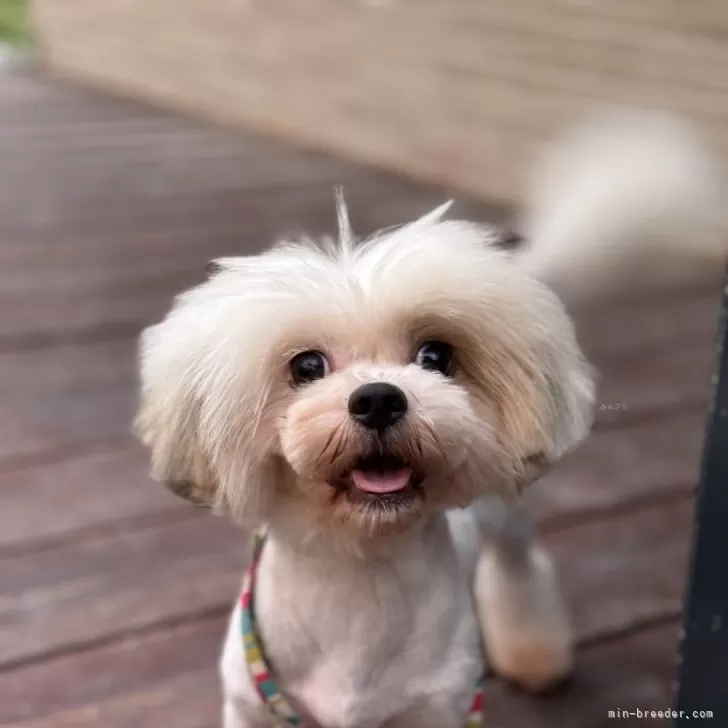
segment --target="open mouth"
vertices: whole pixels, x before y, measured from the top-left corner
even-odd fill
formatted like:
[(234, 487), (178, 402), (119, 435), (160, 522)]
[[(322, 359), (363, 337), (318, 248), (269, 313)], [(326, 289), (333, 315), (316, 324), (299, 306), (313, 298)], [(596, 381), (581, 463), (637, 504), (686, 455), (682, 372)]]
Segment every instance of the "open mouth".
[(358, 500), (385, 502), (392, 501), (402, 501), (412, 498), (419, 492), (422, 479), (411, 466), (401, 459), (395, 456), (387, 454), (373, 454), (361, 458), (340, 482), (349, 497)]

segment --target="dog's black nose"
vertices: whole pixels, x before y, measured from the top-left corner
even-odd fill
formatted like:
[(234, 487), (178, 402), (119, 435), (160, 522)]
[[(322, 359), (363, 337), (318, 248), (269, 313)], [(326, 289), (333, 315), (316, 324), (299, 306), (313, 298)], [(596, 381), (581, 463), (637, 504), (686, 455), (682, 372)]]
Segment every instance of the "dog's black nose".
[(383, 382), (373, 382), (361, 386), (351, 394), (348, 403), (349, 412), (354, 419), (367, 428), (382, 431), (397, 422), (407, 411), (407, 399), (405, 393), (397, 387), (391, 384)]

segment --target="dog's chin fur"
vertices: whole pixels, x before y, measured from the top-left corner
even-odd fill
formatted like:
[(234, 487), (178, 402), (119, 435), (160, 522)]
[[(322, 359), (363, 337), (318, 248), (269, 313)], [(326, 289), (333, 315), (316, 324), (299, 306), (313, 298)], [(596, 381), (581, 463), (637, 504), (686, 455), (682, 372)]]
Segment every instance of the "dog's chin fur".
[[(137, 428), (152, 451), (153, 475), (194, 500), (228, 511), (241, 523), (255, 526), (295, 512), (303, 532), (350, 536), (355, 540), (399, 533), (439, 510), (467, 505), (485, 492), (515, 497), (535, 463), (553, 462), (585, 436), (591, 423), (592, 375), (576, 344), (571, 323), (555, 296), (494, 246), (496, 235), (490, 229), (462, 222), (440, 221), (436, 215), (362, 242), (352, 240), (287, 243), (256, 257), (220, 260), (208, 281), (180, 297), (166, 320), (144, 332), (142, 348), (142, 405)], [(420, 481), (412, 493), (398, 499), (362, 498), (340, 482), (357, 460), (373, 451), (396, 455)], [(347, 410), (348, 397), (361, 384), (378, 381), (396, 384), (407, 396), (408, 412), (401, 422), (377, 437), (355, 422)], [(324, 353), (331, 371), (322, 379), (296, 387), (288, 367), (295, 354), (311, 349)], [(414, 363), (419, 346), (433, 340), (446, 342), (455, 350), (451, 376), (426, 370)]]

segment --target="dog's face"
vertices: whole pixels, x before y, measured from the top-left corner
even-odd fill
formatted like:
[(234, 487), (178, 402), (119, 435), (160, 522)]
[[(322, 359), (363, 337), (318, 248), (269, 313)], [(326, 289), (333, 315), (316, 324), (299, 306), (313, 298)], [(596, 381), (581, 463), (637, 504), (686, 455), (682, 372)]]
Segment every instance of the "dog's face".
[(547, 289), (521, 272), (509, 255), (494, 248), (495, 235), (472, 224), (439, 221), (435, 215), (357, 245), (351, 242), (285, 245), (259, 256), (219, 261), (209, 280), (181, 297), (167, 319), (144, 332), (142, 350), (142, 403), (137, 428), (152, 451), (153, 474), (190, 499), (229, 510), (239, 521), (253, 523), (277, 519), (321, 533), (378, 536), (405, 530), (441, 509), (466, 505), (485, 492), (510, 496), (576, 444), (587, 433), (591, 419), (592, 387), (590, 372), (575, 343), (572, 327), (560, 304)]
[(466, 504), (476, 492), (464, 465), (474, 444), (483, 452), (490, 451), (493, 462), (500, 455), (493, 446), (493, 418), (484, 401), (481, 406), (469, 392), (476, 386), (468, 381), (464, 359), (457, 356), (452, 329), (422, 308), (389, 309), (385, 297), (377, 301), (349, 301), (337, 317), (326, 318), (327, 331), (311, 331), (314, 346), (297, 353), (287, 362), (288, 376), (276, 415), (279, 452), (294, 476), (293, 481), (319, 520), (373, 533), (405, 527), (431, 509)]

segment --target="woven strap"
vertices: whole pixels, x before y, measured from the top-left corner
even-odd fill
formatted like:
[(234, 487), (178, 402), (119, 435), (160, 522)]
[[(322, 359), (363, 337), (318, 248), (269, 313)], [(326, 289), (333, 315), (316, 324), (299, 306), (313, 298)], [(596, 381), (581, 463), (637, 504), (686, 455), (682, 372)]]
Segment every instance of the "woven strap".
[(469, 712), (464, 728), (482, 728), (483, 723), (484, 691), (484, 675), (478, 681)]
[(261, 553), (266, 537), (261, 533), (256, 533), (254, 537), (252, 560), (244, 581), (241, 599), (241, 627), (248, 670), (260, 697), (271, 713), (282, 725), (295, 726), (299, 728), (309, 728), (298, 717), (279, 689), (268, 667), (257, 629), (254, 610), (254, 595), (257, 571)]

